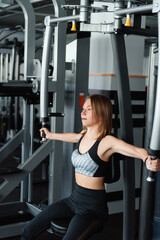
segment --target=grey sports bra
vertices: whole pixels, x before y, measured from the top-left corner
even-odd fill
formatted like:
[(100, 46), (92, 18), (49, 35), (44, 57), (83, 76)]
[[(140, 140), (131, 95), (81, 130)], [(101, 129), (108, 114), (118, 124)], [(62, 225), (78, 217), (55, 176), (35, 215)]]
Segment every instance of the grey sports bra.
[(83, 137), (78, 141), (76, 148), (73, 152), (71, 158), (72, 163), (75, 169), (75, 172), (88, 176), (93, 177), (104, 177), (106, 172), (106, 169), (108, 165), (108, 163), (100, 159), (97, 153), (98, 146), (100, 142), (100, 140), (97, 140), (93, 145), (86, 153), (82, 154), (79, 151), (79, 146), (81, 141)]

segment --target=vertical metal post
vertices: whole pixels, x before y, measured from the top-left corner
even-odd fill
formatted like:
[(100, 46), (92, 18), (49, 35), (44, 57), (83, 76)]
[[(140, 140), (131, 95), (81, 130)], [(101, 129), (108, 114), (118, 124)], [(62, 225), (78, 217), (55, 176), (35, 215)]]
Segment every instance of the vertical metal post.
[(0, 82), (3, 82), (3, 53), (1, 53), (0, 56)]
[[(59, 22), (57, 26), (54, 29), (54, 50), (53, 54), (54, 68), (53, 77), (56, 82), (56, 94), (54, 94), (54, 108), (55, 110), (60, 112), (64, 112), (64, 98), (65, 76), (65, 63), (66, 41), (66, 29), (67, 25), (68, 24)], [(50, 155), (50, 159), (49, 160), (50, 164), (49, 175), (49, 204), (58, 200), (62, 198), (62, 171), (63, 165), (62, 167), (63, 153), (63, 143), (57, 141), (56, 140), (55, 145), (54, 154), (53, 151)], [(51, 131), (62, 132), (63, 132), (63, 118), (60, 118), (56, 117), (55, 119), (51, 118)], [(66, 12), (62, 9), (61, 10), (61, 5), (64, 4), (64, 0), (56, 0), (58, 1), (53, 1), (53, 3), (55, 10), (55, 16), (57, 17), (61, 17), (65, 16)]]
[[(126, 142), (133, 143), (133, 127), (132, 118), (131, 103), (131, 99), (129, 83), (127, 63), (125, 45), (124, 40), (124, 36), (119, 34), (111, 34), (111, 36), (113, 51), (115, 67), (117, 81), (118, 91), (118, 97), (120, 117), (121, 132), (122, 140), (123, 138)], [(123, 199), (124, 203), (123, 226), (123, 240), (135, 240), (135, 180), (134, 161), (129, 159), (128, 160), (127, 156), (123, 162), (124, 186), (124, 195)]]
[[(15, 111), (14, 118), (14, 124), (15, 122), (14, 128), (16, 132), (20, 129), (19, 122), (19, 97), (15, 97), (15, 102), (14, 113)], [(19, 67), (20, 69), (19, 62), (19, 53), (17, 52), (16, 56), (16, 60), (15, 69), (16, 67), (15, 76), (15, 80), (18, 80), (19, 78)]]
[[(34, 151), (34, 124), (35, 126), (33, 119), (35, 119), (34, 105), (32, 104), (31, 103), (30, 110), (30, 136), (31, 140), (30, 147), (30, 151), (29, 155), (31, 156)], [(30, 173), (28, 177), (28, 202), (32, 202), (33, 198), (33, 173)]]
[(51, 45), (53, 30), (53, 26), (50, 25), (50, 18), (49, 16), (45, 18), (45, 23), (46, 27), (44, 39), (43, 53), (42, 56), (42, 70), (40, 92), (40, 113), (42, 125), (45, 126), (45, 124), (48, 120), (48, 83), (49, 67), (50, 55)]
[(145, 134), (145, 148), (148, 148), (151, 135), (153, 120), (154, 110), (155, 104), (155, 100), (157, 80), (155, 69), (155, 55), (154, 50), (158, 48), (157, 43), (153, 43), (150, 47), (150, 54), (149, 52), (150, 57), (149, 66), (150, 66), (149, 75), (149, 79), (147, 92), (146, 113), (146, 124), (145, 129), (146, 127)]
[(153, 226), (153, 236), (152, 240), (156, 240), (160, 239), (160, 201), (159, 203), (160, 195), (160, 172), (157, 173), (156, 182), (155, 197), (155, 207), (154, 211)]
[[(27, 76), (32, 76), (33, 72), (33, 61), (35, 54), (35, 17), (33, 8), (31, 3), (27, 0), (22, 1), (20, 0), (16, 0), (17, 2), (21, 7), (23, 11), (25, 20), (25, 32), (24, 43), (25, 41), (24, 48), (24, 80), (27, 80)], [(23, 120), (24, 136), (24, 140), (22, 144), (22, 164), (29, 156), (31, 151), (30, 150), (31, 146), (30, 125), (30, 107), (24, 99), (23, 102)], [(28, 179), (26, 179), (22, 182), (21, 187), (21, 195), (20, 200), (23, 201), (27, 201), (28, 199)]]
[[(149, 209), (152, 204), (153, 201), (151, 191), (148, 197), (148, 192), (150, 188), (154, 191), (154, 182), (152, 183), (148, 183), (150, 182), (146, 181), (148, 172), (147, 168), (145, 166), (143, 168), (142, 181), (141, 194), (140, 205), (140, 209), (139, 230), (139, 240), (144, 239), (144, 240), (148, 239), (149, 240), (151, 236), (152, 235), (148, 232), (151, 226), (151, 218), (152, 210), (149, 214), (148, 203), (149, 205)], [(154, 43), (150, 48), (150, 68), (149, 79), (147, 95), (147, 105), (146, 116), (145, 137), (145, 148), (147, 149), (149, 145), (150, 141), (151, 134), (152, 128), (155, 103), (156, 87), (156, 78), (154, 75), (155, 61), (155, 57), (153, 53), (154, 49), (158, 45)]]
[(88, 12), (89, 14), (88, 8), (89, 4), (89, 0), (81, 0), (80, 3), (81, 6), (80, 11), (80, 21), (83, 22), (87, 22), (88, 20)]
[(8, 61), (9, 57), (9, 54), (7, 53), (5, 57), (5, 79), (3, 79), (7, 82), (8, 78), (8, 74), (9, 68), (8, 70), (9, 65), (8, 67), (9, 63)]
[[(160, 149), (160, 117), (159, 113), (160, 109), (160, 95), (159, 97), (160, 91), (160, 62), (158, 64), (158, 72), (157, 89), (156, 96), (155, 109), (153, 122), (153, 126), (151, 138), (150, 147), (153, 151), (159, 151)], [(158, 43), (159, 49), (160, 51), (160, 10), (158, 13)], [(158, 60), (160, 61), (160, 52), (159, 50), (158, 53)]]
[[(151, 149), (151, 153), (159, 158), (160, 158), (160, 6), (158, 1), (154, 1), (158, 4), (155, 6), (159, 7), (157, 11), (158, 11), (158, 75), (157, 86), (156, 99), (154, 117), (153, 124), (153, 128), (151, 138), (150, 147), (149, 152)], [(155, 200), (154, 219), (153, 238), (153, 240), (159, 239), (160, 237), (160, 209), (159, 205), (160, 193), (159, 183), (160, 177), (160, 172), (159, 174), (158, 172), (157, 177), (155, 184), (156, 185), (155, 194)], [(154, 176), (153, 173), (152, 176)]]
[[(144, 188), (142, 197), (140, 221), (139, 240), (143, 239), (144, 240), (149, 240), (152, 238), (153, 230), (152, 225), (153, 227), (153, 216), (154, 206), (155, 208), (155, 218), (157, 221), (157, 213), (158, 215), (157, 209), (158, 211), (157, 205), (159, 205), (159, 201), (158, 197), (160, 192), (159, 188), (159, 184), (156, 180), (156, 175), (154, 172), (148, 171), (146, 181), (144, 185)], [(160, 157), (160, 110), (159, 112), (160, 106), (160, 94), (159, 96), (160, 88), (160, 50), (159, 48), (158, 55), (158, 73), (156, 97), (154, 114), (152, 130), (150, 143), (149, 147), (148, 152), (153, 158)], [(153, 12), (158, 12), (158, 46), (160, 46), (160, 10), (159, 1), (155, 0), (153, 3)], [(158, 228), (160, 228), (160, 223), (156, 222), (155, 221), (154, 230), (154, 240), (159, 239), (160, 235), (157, 239), (156, 237)], [(155, 185), (156, 187), (156, 196), (157, 198), (155, 200)]]
[(16, 53), (15, 46), (16, 45), (12, 46), (12, 51), (11, 58), (12, 62), (11, 60), (10, 65), (11, 73), (10, 71), (11, 80), (14, 80), (15, 78), (14, 74), (15, 72), (15, 63)]

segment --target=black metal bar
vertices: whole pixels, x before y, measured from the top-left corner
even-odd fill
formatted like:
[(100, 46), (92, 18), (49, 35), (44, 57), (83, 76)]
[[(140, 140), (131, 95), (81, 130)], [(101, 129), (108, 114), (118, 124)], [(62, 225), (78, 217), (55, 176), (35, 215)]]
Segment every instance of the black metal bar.
[(54, 112), (56, 113), (49, 113), (48, 116), (51, 117), (64, 117), (64, 113), (58, 113)]
[(28, 94), (32, 94), (33, 93), (32, 91), (32, 87), (33, 87), (32, 83), (30, 83), (23, 81), (10, 81), (6, 83), (0, 83), (0, 96), (23, 96)]
[(156, 240), (160, 238), (160, 206), (159, 202), (160, 196), (160, 191), (159, 187), (160, 179), (160, 172), (157, 173), (156, 182), (155, 197), (155, 206), (154, 210), (153, 225), (153, 236), (152, 240)]
[[(148, 240), (152, 239), (153, 227), (153, 214), (154, 206), (155, 192), (156, 178), (156, 174), (150, 171), (148, 171), (145, 176), (146, 180), (144, 183), (141, 201), (140, 221), (139, 240)], [(158, 71), (157, 88), (155, 106), (153, 122), (151, 137), (148, 152), (155, 159), (157, 156), (159, 159), (160, 155), (160, 104), (160, 97), (159, 93), (160, 89), (160, 50), (158, 53), (159, 64), (158, 67)], [(160, 10), (158, 13), (158, 46), (160, 43)], [(159, 191), (160, 190), (158, 190), (157, 195)]]
[(116, 31), (119, 31), (123, 33), (124, 34), (128, 34), (129, 36), (129, 34), (142, 36), (151, 37), (158, 37), (158, 31), (156, 30), (144, 29), (140, 28), (130, 27), (131, 28), (125, 27), (123, 25), (122, 29)]
[[(118, 99), (120, 115), (120, 119), (122, 132), (121, 134), (123, 139), (129, 143), (133, 143), (133, 124), (132, 120), (131, 101), (131, 96), (130, 92), (128, 72), (126, 54), (124, 39), (124, 36), (119, 34), (111, 34), (111, 38), (115, 65), (116, 74), (118, 90)], [(135, 185), (134, 166), (134, 162), (127, 158), (123, 162), (124, 184), (124, 203), (123, 226), (123, 240), (134, 240), (135, 232)]]

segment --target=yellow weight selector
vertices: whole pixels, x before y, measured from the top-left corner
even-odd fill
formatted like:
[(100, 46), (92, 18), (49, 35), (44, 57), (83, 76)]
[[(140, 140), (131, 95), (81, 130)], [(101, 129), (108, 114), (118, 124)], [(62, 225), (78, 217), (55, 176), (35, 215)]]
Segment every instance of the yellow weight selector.
[(131, 27), (131, 21), (130, 17), (127, 17), (126, 20), (125, 26), (127, 27)]
[(72, 26), (71, 31), (77, 31), (76, 24), (74, 20), (72, 23)]

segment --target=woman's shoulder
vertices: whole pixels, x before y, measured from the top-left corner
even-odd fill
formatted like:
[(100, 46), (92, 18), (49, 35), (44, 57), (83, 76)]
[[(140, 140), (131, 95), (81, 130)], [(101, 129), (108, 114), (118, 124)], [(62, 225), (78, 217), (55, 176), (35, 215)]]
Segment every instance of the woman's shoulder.
[(101, 140), (99, 145), (98, 152), (99, 157), (105, 161), (108, 161), (110, 157), (113, 153), (113, 146), (117, 145), (116, 144), (116, 140), (117, 138), (112, 135), (106, 135), (106, 136), (101, 139), (103, 140)]
[(117, 138), (113, 135), (115, 134), (107, 134), (106, 136), (101, 139), (105, 141), (108, 140), (106, 141), (111, 140), (116, 140)]
[(113, 134), (110, 134), (106, 135), (106, 136), (102, 138), (101, 142), (102, 146), (103, 144), (107, 145), (105, 144), (110, 145), (111, 145), (115, 143), (118, 139), (119, 138), (116, 138)]

